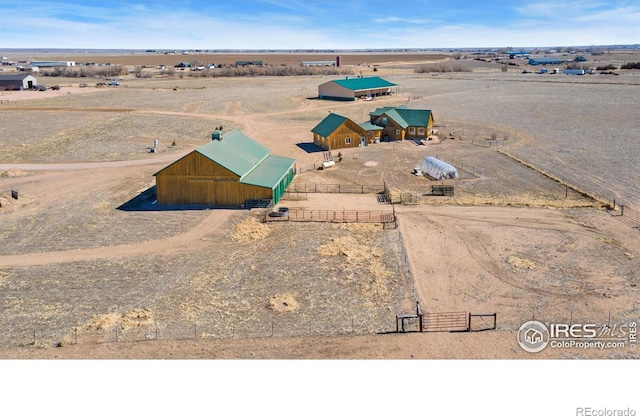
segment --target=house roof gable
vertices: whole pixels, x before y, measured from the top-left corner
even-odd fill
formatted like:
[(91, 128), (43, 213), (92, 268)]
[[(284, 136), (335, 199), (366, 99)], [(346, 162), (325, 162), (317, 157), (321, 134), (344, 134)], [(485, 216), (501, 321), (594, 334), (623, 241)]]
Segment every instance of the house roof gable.
[(323, 119), (319, 124), (314, 127), (311, 131), (323, 137), (328, 137), (338, 128), (345, 122), (349, 119), (345, 117), (335, 113), (331, 113)]
[(370, 116), (377, 118), (385, 115), (393, 120), (393, 121), (404, 129), (410, 126), (428, 126), (432, 117), (431, 110), (423, 109), (410, 109), (403, 105), (398, 107), (381, 107), (370, 113)]

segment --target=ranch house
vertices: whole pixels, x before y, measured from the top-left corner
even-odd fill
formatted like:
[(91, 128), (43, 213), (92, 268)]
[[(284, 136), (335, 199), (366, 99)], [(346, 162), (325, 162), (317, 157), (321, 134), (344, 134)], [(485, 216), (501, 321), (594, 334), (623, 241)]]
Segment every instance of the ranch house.
[(270, 154), (270, 150), (237, 130), (226, 133), (216, 130), (212, 135), (212, 140), (154, 174), (156, 178), (157, 203), (161, 205), (194, 205), (228, 207), (236, 207), (247, 206), (247, 202), (255, 200), (272, 200), (275, 205), (282, 196), (295, 175), (295, 160)]
[(421, 109), (410, 109), (404, 106), (398, 107), (385, 107), (379, 108), (370, 113), (370, 122), (375, 125), (382, 127), (382, 141), (390, 141), (410, 139), (423, 139), (429, 137), (433, 131), (433, 115), (431, 110)]

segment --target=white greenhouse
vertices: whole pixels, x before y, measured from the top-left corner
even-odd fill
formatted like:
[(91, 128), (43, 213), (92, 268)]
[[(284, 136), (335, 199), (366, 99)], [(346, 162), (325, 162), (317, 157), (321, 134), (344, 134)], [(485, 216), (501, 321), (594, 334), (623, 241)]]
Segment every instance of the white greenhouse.
[(434, 157), (429, 156), (424, 159), (422, 163), (421, 168), (422, 173), (427, 175), (437, 180), (452, 179), (457, 179), (458, 175), (457, 171), (455, 167), (444, 162)]

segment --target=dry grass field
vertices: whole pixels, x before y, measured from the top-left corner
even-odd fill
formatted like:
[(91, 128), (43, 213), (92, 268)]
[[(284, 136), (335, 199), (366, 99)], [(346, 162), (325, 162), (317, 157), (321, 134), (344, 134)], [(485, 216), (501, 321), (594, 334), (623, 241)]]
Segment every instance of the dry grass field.
[[(46, 80), (63, 86), (59, 93), (23, 100), (17, 92), (0, 107), (0, 138), (3, 148), (0, 168), (0, 358), (637, 358), (630, 350), (547, 350), (535, 355), (522, 351), (515, 340), (518, 327), (532, 316), (546, 322), (626, 322), (637, 319), (640, 246), (637, 229), (601, 207), (609, 198), (640, 206), (639, 168), (630, 161), (638, 151), (637, 75), (573, 77), (499, 72), (499, 67), (472, 62), (474, 73), (414, 74), (411, 60), (384, 61), (367, 57), (367, 64), (381, 63), (377, 72), (400, 86), (400, 95), (369, 102), (334, 102), (315, 99), (317, 86), (329, 77), (189, 78), (123, 78), (119, 88), (77, 88), (78, 79)], [(154, 173), (207, 140), (217, 126), (237, 128), (281, 155), (296, 158), (299, 172), (293, 184), (388, 185), (392, 190), (419, 195), (419, 205), (383, 205), (376, 194), (305, 194), (303, 199), (282, 201), (291, 209), (396, 210), (399, 229), (384, 229), (377, 224), (258, 222), (248, 210), (167, 210), (153, 204)], [(313, 139), (310, 131), (330, 110), (363, 122), (376, 107), (402, 104), (432, 110), (443, 141), (420, 145), (411, 142), (387, 143), (340, 151), (342, 160), (328, 170), (305, 170), (322, 162), (322, 153), (302, 149)], [(410, 313), (417, 300), (428, 312), (461, 311), (498, 314), (498, 330), (474, 333), (383, 334), (395, 331), (395, 315)], [(428, 154), (454, 164), (461, 174), (452, 197), (429, 196), (431, 180), (411, 174)], [(598, 202), (506, 155), (511, 154), (577, 187), (604, 197)], [(160, 152), (148, 153), (154, 138), (160, 138)], [(20, 190), (19, 200), (10, 198), (10, 189)]]

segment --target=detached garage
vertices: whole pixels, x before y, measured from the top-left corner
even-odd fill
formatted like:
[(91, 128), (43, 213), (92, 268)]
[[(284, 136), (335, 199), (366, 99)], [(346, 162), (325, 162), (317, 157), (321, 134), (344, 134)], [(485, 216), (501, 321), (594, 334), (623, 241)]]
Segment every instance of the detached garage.
[(155, 174), (157, 189), (157, 203), (163, 205), (198, 205), (228, 207), (240, 207), (252, 200), (272, 200), (275, 205), (282, 196), (295, 175), (295, 159), (272, 155), (268, 149), (237, 130), (233, 130), (224, 134), (220, 131), (213, 132), (212, 141), (198, 148)]

